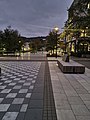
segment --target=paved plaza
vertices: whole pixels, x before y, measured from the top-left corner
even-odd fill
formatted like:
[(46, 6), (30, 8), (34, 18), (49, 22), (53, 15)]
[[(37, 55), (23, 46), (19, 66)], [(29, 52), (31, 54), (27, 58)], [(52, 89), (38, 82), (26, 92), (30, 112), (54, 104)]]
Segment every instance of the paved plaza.
[(45, 54), (39, 53), (36, 54), (31, 54), (29, 60), (28, 57), (23, 56), (23, 60), (20, 58), (17, 60), (13, 58), (10, 59), (2, 58), (0, 62), (1, 71), (0, 82), (0, 120), (90, 120), (90, 70), (89, 68), (85, 68), (85, 73), (83, 74), (63, 74), (56, 64), (56, 58), (53, 59), (49, 58), (48, 57), (48, 62)]
[[(16, 61), (12, 62), (0, 62), (0, 64), (2, 71), (0, 79), (0, 119), (5, 120), (16, 120), (16, 119), (18, 115), (18, 120), (21, 119), (23, 120), (23, 117), (28, 108), (31, 107), (29, 103), (30, 99), (32, 95), (32, 91), (33, 91), (37, 78), (36, 80), (41, 64), (41, 62), (35, 63), (37, 62), (21, 62)], [(3, 115), (3, 119), (2, 117)]]

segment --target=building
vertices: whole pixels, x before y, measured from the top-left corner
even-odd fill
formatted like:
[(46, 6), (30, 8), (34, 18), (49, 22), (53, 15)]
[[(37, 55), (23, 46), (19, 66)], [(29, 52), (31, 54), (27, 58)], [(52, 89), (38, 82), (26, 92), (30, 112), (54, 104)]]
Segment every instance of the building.
[(74, 0), (69, 9), (68, 10), (68, 20), (66, 22), (65, 26), (65, 30), (64, 30), (66, 34), (66, 38), (67, 50), (68, 50), (72, 53), (79, 55), (83, 55), (90, 54), (90, 0)]

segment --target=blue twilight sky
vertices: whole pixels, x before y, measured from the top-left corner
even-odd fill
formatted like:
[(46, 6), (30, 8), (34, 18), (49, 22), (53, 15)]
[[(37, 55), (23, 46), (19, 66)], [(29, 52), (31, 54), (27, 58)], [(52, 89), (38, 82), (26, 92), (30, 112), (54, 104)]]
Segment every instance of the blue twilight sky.
[(58, 26), (60, 30), (64, 25), (64, 23), (67, 19), (67, 17), (68, 13), (67, 10), (70, 6), (72, 4), (73, 0), (0, 0), (0, 30), (2, 30), (6, 28), (6, 27), (10, 25), (13, 29), (17, 29), (21, 35), (28, 37), (39, 36), (43, 36), (47, 35), (52, 28), (56, 26)]

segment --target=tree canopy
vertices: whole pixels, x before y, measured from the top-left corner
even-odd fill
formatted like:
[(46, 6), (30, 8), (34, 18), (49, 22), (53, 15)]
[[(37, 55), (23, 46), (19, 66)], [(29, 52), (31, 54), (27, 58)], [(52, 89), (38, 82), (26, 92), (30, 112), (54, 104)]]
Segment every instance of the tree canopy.
[(22, 40), (20, 35), (17, 30), (13, 30), (10, 26), (5, 29), (3, 30), (5, 31), (0, 31), (0, 49), (5, 50), (5, 52), (14, 52), (15, 54), (16, 51), (20, 51), (23, 43), (23, 40)]

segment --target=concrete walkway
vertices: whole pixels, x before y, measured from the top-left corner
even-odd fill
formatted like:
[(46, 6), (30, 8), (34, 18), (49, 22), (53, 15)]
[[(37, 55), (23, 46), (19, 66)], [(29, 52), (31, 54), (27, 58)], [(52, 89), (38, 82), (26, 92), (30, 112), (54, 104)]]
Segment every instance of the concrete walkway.
[(50, 73), (51, 77), (52, 84), (54, 97), (56, 110), (57, 116), (57, 120), (90, 120), (90, 69), (88, 69), (86, 68), (85, 74), (63, 74), (56, 64), (56, 62), (49, 62)]

